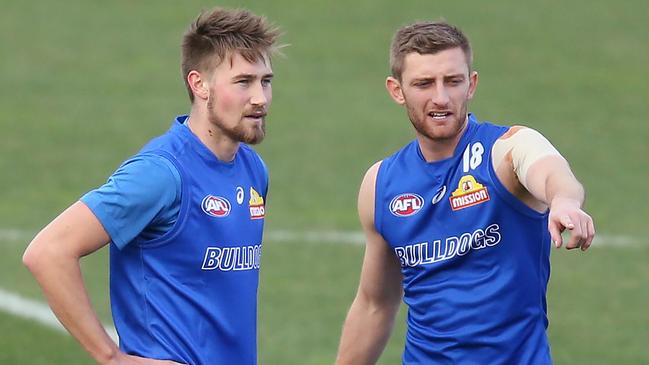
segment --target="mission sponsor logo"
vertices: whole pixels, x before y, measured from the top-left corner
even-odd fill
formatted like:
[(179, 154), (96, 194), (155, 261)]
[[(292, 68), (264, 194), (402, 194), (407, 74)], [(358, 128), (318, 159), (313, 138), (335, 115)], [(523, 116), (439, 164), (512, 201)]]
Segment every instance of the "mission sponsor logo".
[(452, 196), (449, 198), (452, 210), (455, 211), (476, 205), (483, 203), (489, 200), (489, 195), (486, 187), (476, 181), (472, 175), (465, 175), (460, 180), (457, 189), (452, 192)]
[(211, 195), (207, 195), (202, 201), (201, 206), (203, 211), (207, 214), (211, 216), (220, 218), (228, 216), (231, 210), (231, 206), (230, 202), (226, 199), (221, 197)]
[(399, 217), (404, 217), (411, 216), (415, 214), (421, 210), (424, 204), (424, 199), (420, 195), (413, 193), (404, 193), (393, 198), (391, 202), (389, 207), (392, 214)]
[(264, 200), (262, 196), (252, 187), (250, 187), (250, 197), (249, 201), (250, 217), (252, 219), (263, 219), (265, 216), (265, 209)]

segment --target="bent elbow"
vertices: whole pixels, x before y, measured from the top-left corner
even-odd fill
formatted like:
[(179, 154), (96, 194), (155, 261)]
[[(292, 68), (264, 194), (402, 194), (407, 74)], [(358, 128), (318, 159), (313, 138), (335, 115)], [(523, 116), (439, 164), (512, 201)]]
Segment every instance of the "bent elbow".
[(47, 256), (46, 248), (40, 240), (36, 236), (31, 242), (28, 246), (23, 254), (22, 258), (22, 262), (33, 275), (37, 275), (38, 272), (42, 271), (47, 260)]
[(37, 250), (34, 246), (35, 241), (32, 241), (23, 254), (22, 258), (22, 262), (24, 266), (26, 266), (29, 271), (33, 273), (37, 269), (38, 265), (38, 256)]

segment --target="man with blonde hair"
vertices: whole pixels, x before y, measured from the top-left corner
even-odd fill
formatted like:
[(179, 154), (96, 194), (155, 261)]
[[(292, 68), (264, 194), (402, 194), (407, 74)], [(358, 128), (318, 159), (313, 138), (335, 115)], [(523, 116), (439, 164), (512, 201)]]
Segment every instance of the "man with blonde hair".
[(472, 68), (472, 54), (469, 41), (459, 29), (445, 22), (419, 22), (399, 29), (392, 43), (390, 59), (392, 74), (386, 81), (387, 90), (394, 101), (405, 107), (417, 138), (395, 154), (369, 167), (361, 185), (358, 201), (359, 216), (366, 236), (366, 250), (358, 291), (344, 325), (337, 361), (337, 365), (362, 365), (375, 363), (387, 342), (402, 296), (409, 309), (403, 364), (439, 364), (540, 365), (552, 363), (547, 337), (546, 289), (549, 276), (549, 258), (551, 239), (558, 248), (563, 244), (561, 233), (565, 228), (571, 233), (566, 248), (588, 250), (594, 235), (593, 221), (582, 209), (584, 190), (572, 173), (568, 163), (540, 133), (524, 126), (504, 127), (481, 121), (466, 111), (477, 87), (478, 75)]
[[(52, 309), (64, 326), (99, 364), (181, 364), (204, 365), (227, 364), (252, 365), (257, 363), (256, 340), (257, 292), (268, 177), (264, 162), (248, 144), (260, 143), (265, 135), (265, 120), (272, 97), (271, 80), (273, 76), (270, 58), (277, 47), (278, 30), (261, 17), (244, 10), (217, 9), (200, 14), (185, 33), (182, 44), (182, 72), (191, 102), (191, 113), (176, 118), (167, 133), (149, 142), (138, 154), (124, 162), (103, 186), (89, 192), (57, 217), (35, 237), (24, 254), (23, 260), (41, 286)], [(79, 259), (110, 243), (110, 287), (113, 317), (120, 339), (119, 348), (105, 332), (92, 307), (83, 283)]]

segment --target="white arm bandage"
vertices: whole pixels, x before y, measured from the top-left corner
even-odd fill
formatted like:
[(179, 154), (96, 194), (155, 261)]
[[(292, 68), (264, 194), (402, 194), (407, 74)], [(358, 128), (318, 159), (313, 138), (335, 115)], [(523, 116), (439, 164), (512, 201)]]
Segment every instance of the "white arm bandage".
[(529, 169), (535, 162), (544, 157), (552, 155), (561, 156), (555, 147), (540, 133), (530, 128), (522, 127), (514, 127), (494, 143), (492, 151), (492, 160), (494, 168), (497, 168), (503, 161), (508, 152), (511, 152), (513, 167), (514, 171), (522, 185), (528, 188), (527, 181), (527, 173)]

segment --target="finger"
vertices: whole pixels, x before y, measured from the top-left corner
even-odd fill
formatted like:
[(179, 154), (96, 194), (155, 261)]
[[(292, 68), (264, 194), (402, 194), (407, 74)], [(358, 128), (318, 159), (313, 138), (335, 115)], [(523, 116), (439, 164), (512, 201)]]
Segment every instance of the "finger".
[(588, 238), (588, 219), (585, 217), (581, 217), (580, 222), (581, 230), (581, 234), (580, 239), (578, 244), (578, 248), (582, 248), (583, 246), (586, 242)]
[(558, 224), (554, 222), (550, 221), (548, 227), (551, 236), (551, 240), (553, 241), (556, 248), (560, 248), (562, 246), (563, 240), (562, 242), (561, 230), (558, 226)]
[(573, 228), (571, 229), (570, 230), (570, 239), (566, 247), (569, 250), (574, 249), (579, 247), (583, 239), (584, 235), (582, 231), (582, 227), (581, 224), (576, 224), (578, 225), (573, 224)]
[(573, 230), (575, 227), (575, 225), (572, 220), (568, 215), (565, 215), (560, 218), (560, 221), (563, 227), (567, 228), (569, 230)]
[(582, 251), (586, 251), (591, 245), (595, 235), (595, 231), (594, 224), (591, 217), (589, 220), (588, 218), (587, 225), (587, 238), (585, 243), (581, 246)]
[(570, 238), (569, 243), (565, 247), (569, 250), (580, 248), (580, 247), (584, 241), (585, 233), (584, 227), (580, 222), (575, 220), (577, 224), (574, 224), (574, 228), (570, 231)]

